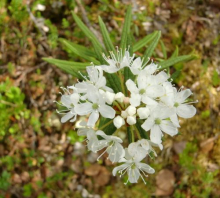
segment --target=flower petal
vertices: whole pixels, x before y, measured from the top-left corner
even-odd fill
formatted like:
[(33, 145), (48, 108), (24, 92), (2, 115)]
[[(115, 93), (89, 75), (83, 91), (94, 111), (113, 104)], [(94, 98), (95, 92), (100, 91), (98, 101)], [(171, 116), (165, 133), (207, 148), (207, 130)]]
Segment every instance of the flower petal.
[(107, 105), (103, 104), (104, 105), (100, 105), (100, 108), (99, 106), (98, 110), (103, 117), (113, 119), (115, 116), (115, 110), (111, 107)]
[(71, 111), (69, 112), (61, 118), (61, 123), (64, 123), (70, 119), (74, 116), (76, 116), (76, 114), (73, 114)]
[(133, 81), (129, 79), (129, 80), (126, 81), (126, 84), (127, 88), (131, 93), (138, 94), (139, 91), (136, 85)]
[(191, 94), (192, 96), (192, 93), (190, 89), (187, 89), (179, 92), (177, 92), (176, 97), (176, 102), (181, 103), (183, 103)]
[(154, 119), (150, 118), (149, 118), (146, 120), (145, 121), (141, 126), (145, 131), (148, 131), (153, 127), (154, 123)]
[(143, 163), (137, 163), (139, 169), (143, 170), (143, 171), (148, 173), (151, 174), (155, 173), (155, 171), (152, 167), (147, 164)]
[(112, 172), (113, 176), (116, 176), (117, 172), (121, 170), (123, 170), (130, 166), (130, 165), (126, 163), (124, 164), (123, 164), (114, 168)]
[(171, 116), (170, 117), (170, 118), (172, 122), (176, 127), (180, 127), (178, 118), (176, 113)]
[(161, 130), (166, 133), (172, 136), (176, 135), (178, 132), (178, 131), (177, 127), (173, 125), (171, 121), (166, 120), (162, 120), (160, 126)]
[(85, 103), (77, 104), (74, 109), (75, 109), (75, 112), (79, 115), (86, 115), (91, 112), (92, 112), (93, 108), (92, 110), (92, 103), (87, 102)]
[(140, 172), (138, 168), (133, 168), (135, 169), (130, 168), (128, 171), (128, 177), (129, 175), (128, 179), (130, 182), (131, 183), (137, 183), (138, 180), (140, 175)]
[(140, 105), (141, 100), (141, 96), (138, 94), (131, 94), (131, 97), (129, 101), (132, 106), (136, 107)]
[(146, 93), (148, 97), (153, 98), (159, 97), (165, 94), (165, 89), (160, 85), (150, 85), (152, 86), (148, 86), (146, 90)]
[(88, 121), (87, 126), (92, 127), (94, 127), (96, 122), (97, 122), (97, 121), (99, 117), (99, 113), (97, 111), (93, 111), (90, 115)]
[(196, 113), (196, 109), (193, 105), (189, 105), (184, 104), (180, 105), (177, 107), (177, 115), (180, 117), (185, 118), (189, 118), (193, 117)]
[(159, 125), (154, 125), (151, 129), (150, 136), (150, 140), (155, 143), (160, 144), (161, 142), (162, 133), (160, 128)]

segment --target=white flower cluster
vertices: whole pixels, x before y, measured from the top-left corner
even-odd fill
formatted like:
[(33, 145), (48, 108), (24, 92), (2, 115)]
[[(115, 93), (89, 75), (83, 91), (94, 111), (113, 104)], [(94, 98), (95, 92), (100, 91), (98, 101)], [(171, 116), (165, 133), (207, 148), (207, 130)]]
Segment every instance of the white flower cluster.
[[(117, 51), (118, 54), (110, 53), (110, 57), (103, 56), (108, 65), (92, 66), (87, 67), (88, 77), (83, 76), (85, 80), (67, 88), (63, 88), (64, 93), (59, 104), (67, 108), (57, 113), (65, 114), (60, 121), (63, 123), (67, 121), (74, 122), (77, 116), (88, 116), (88, 122), (81, 122), (81, 128), (78, 129), (78, 135), (82, 135), (87, 137), (87, 145), (89, 150), (95, 152), (105, 149), (98, 159), (105, 153), (108, 153), (108, 158), (112, 163), (119, 162), (123, 164), (113, 169), (113, 176), (118, 172), (122, 175), (126, 172), (128, 173), (128, 181), (132, 183), (136, 183), (140, 177), (145, 181), (142, 174), (146, 176), (145, 172), (150, 174), (154, 173), (154, 169), (148, 165), (141, 162), (147, 155), (156, 154), (153, 147), (158, 147), (163, 150), (162, 142), (163, 132), (173, 136), (178, 133), (179, 123), (178, 117), (189, 118), (195, 116), (196, 110), (189, 102), (187, 104), (187, 98), (193, 93), (188, 89), (183, 90), (182, 87), (179, 91), (170, 83), (168, 74), (163, 71), (159, 71), (158, 65), (154, 63), (147, 63), (139, 57), (135, 59), (135, 55), (131, 56), (127, 50), (123, 56), (121, 51)], [(124, 125), (132, 127), (137, 130), (136, 126), (137, 119), (142, 120), (142, 127), (148, 134), (150, 130), (150, 140), (139, 138), (138, 142), (132, 142), (124, 149), (121, 138), (111, 135), (107, 135), (101, 129), (97, 130), (96, 124), (100, 116), (111, 119), (117, 129)], [(127, 96), (120, 92), (116, 94), (110, 87), (106, 86), (107, 82), (103, 72), (112, 73), (123, 75), (122, 69), (127, 66), (136, 78), (125, 81), (125, 87), (129, 91)]]

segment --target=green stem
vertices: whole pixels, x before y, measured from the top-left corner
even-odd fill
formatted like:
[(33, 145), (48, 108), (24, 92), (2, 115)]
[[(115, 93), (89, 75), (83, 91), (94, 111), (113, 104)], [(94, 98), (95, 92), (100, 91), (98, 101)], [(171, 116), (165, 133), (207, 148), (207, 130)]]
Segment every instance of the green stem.
[(122, 89), (122, 91), (125, 95), (125, 90), (124, 83), (121, 71), (119, 69), (118, 74), (119, 76)]
[(113, 120), (110, 120), (110, 121), (106, 123), (106, 124), (99, 128), (99, 130), (101, 130), (105, 128), (113, 122)]
[(142, 137), (140, 135), (140, 134), (136, 126), (137, 125), (134, 125), (135, 131), (138, 137), (138, 139), (140, 139), (141, 141)]
[(116, 105), (121, 112), (122, 110), (122, 109), (120, 105), (115, 101), (114, 100), (113, 105)]

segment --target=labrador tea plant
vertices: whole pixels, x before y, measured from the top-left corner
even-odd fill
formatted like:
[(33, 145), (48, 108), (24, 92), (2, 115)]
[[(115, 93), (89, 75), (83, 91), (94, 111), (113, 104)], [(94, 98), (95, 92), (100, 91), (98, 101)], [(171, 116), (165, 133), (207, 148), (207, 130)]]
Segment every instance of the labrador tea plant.
[[(91, 62), (83, 63), (73, 62), (49, 58), (44, 58), (45, 61), (54, 64), (70, 74), (78, 78), (77, 84), (62, 88), (63, 92), (61, 97), (61, 101), (57, 103), (66, 109), (57, 112), (62, 114), (61, 122), (74, 122), (81, 116), (88, 117), (87, 121), (81, 121), (80, 126), (77, 132), (79, 136), (86, 136), (88, 150), (94, 152), (103, 151), (97, 160), (104, 154), (108, 153), (108, 159), (113, 163), (121, 163), (121, 165), (114, 167), (112, 174), (115, 176), (118, 172), (121, 176), (127, 173), (128, 177), (127, 182), (133, 183), (137, 183), (140, 177), (146, 184), (144, 177), (148, 174), (152, 174), (156, 171), (143, 161), (146, 157), (158, 156), (153, 147), (158, 147), (163, 150), (162, 139), (164, 133), (173, 136), (177, 134), (180, 127), (179, 118), (190, 118), (195, 115), (196, 109), (191, 104), (188, 99), (193, 94), (190, 90), (182, 87), (178, 90), (172, 83), (172, 79), (168, 71), (170, 66), (180, 62), (192, 60), (196, 56), (190, 55), (178, 56), (177, 50), (168, 60), (160, 59), (154, 59), (157, 61), (152, 61), (151, 56), (159, 41), (161, 35), (160, 30), (148, 35), (140, 41), (133, 44), (131, 32), (131, 7), (129, 7), (126, 14), (121, 39), (120, 47), (114, 47), (111, 41), (106, 27), (101, 18), (99, 18), (99, 22), (100, 28), (103, 38), (104, 45), (101, 44), (95, 36), (73, 12), (73, 16), (76, 23), (81, 29), (85, 35), (93, 43), (94, 51), (83, 46), (72, 43), (64, 39), (59, 40), (72, 52)], [(116, 136), (117, 132), (123, 126), (125, 126), (128, 141), (125, 149), (126, 141), (123, 145), (123, 140)], [(138, 57), (133, 53), (147, 45), (146, 50), (142, 57)]]

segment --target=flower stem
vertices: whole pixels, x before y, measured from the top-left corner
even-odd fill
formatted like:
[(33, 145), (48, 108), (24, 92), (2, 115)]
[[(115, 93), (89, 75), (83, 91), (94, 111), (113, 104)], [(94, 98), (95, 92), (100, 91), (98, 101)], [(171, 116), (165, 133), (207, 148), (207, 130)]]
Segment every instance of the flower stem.
[(142, 139), (138, 130), (136, 126), (137, 125), (134, 125), (135, 131), (137, 135), (138, 139)]
[(120, 80), (122, 91), (125, 95), (125, 93), (124, 80), (123, 79), (121, 71), (118, 71), (118, 73)]
[(100, 127), (99, 130), (101, 130), (105, 128), (113, 122), (113, 120), (110, 120), (110, 121)]

